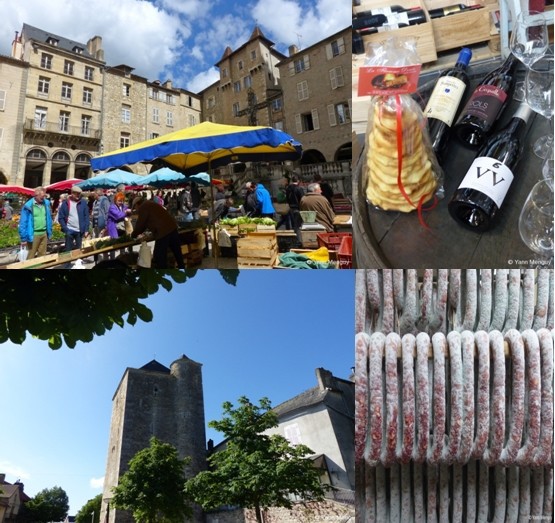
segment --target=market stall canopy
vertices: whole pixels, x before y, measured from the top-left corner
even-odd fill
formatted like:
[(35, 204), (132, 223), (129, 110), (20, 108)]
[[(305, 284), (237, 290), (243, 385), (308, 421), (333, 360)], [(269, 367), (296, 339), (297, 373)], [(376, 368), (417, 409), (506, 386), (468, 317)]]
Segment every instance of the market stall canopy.
[(21, 194), (31, 196), (35, 195), (34, 189), (16, 185), (4, 185), (0, 184), (0, 193), (8, 193)]
[(210, 186), (210, 176), (206, 173), (200, 173), (189, 176), (186, 176), (169, 168), (162, 168), (146, 176), (141, 177), (140, 183), (145, 186), (150, 186), (160, 188), (170, 188), (181, 187), (188, 183), (195, 182), (199, 185), (206, 186)]
[(91, 160), (92, 170), (103, 170), (141, 162), (148, 163), (161, 160), (171, 168), (188, 175), (195, 174), (236, 161), (274, 161), (299, 160), (302, 154), (302, 145), (283, 131), (261, 126), (236, 126), (204, 122), (197, 125), (174, 132), (96, 157)]
[(70, 189), (74, 185), (78, 183), (83, 182), (83, 179), (75, 178), (68, 179), (53, 183), (44, 187), (47, 192), (58, 191), (65, 191)]
[(131, 186), (132, 189), (134, 186), (143, 185), (142, 181), (144, 177), (120, 169), (116, 169), (105, 174), (93, 177), (77, 184), (82, 190), (89, 190), (99, 188), (105, 189), (114, 188), (123, 183), (126, 187)]

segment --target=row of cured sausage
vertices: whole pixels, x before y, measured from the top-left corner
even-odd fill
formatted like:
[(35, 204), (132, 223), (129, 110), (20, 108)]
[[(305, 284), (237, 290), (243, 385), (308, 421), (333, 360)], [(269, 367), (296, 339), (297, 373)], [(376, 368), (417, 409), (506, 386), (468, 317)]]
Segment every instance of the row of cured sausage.
[(429, 522), (470, 523), (502, 522), (511, 523), (535, 521), (553, 521), (553, 467), (528, 468), (495, 466), (491, 468), (479, 460), (472, 460), (466, 465), (434, 465), (414, 463), (410, 464), (395, 464), (387, 468), (380, 465), (367, 469), (364, 498), (357, 507), (357, 521), (364, 523), (392, 523)]
[[(446, 335), (437, 332), (430, 338), (427, 333), (409, 334), (402, 337), (395, 333), (358, 334), (356, 338), (355, 423), (355, 456), (357, 461), (364, 459), (369, 466), (414, 462), (435, 465), (465, 464), (474, 459), (480, 459), (487, 465), (538, 467), (553, 466), (553, 333), (547, 329), (519, 331), (512, 329), (503, 334), (498, 331), (487, 332), (453, 331)], [(434, 357), (429, 358), (430, 346)]]
[(357, 271), (355, 295), (356, 299), (355, 319), (357, 332), (397, 332), (401, 334), (424, 332), (430, 333), (469, 330), (497, 330), (504, 332), (510, 329), (524, 330), (554, 327), (553, 295), (554, 282), (552, 269), (422, 269), (369, 269)]

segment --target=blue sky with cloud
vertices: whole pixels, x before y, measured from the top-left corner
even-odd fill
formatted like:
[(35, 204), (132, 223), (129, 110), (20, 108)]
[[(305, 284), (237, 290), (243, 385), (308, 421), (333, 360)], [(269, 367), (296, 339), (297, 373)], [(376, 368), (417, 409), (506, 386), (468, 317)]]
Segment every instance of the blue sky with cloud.
[(172, 79), (175, 86), (198, 92), (217, 80), (218, 73), (214, 65), (222, 56), (227, 45), (235, 49), (247, 41), (256, 24), (271, 41), (275, 42), (277, 50), (286, 55), (289, 45), (307, 47), (351, 24), (351, 0), (249, 0), (242, 2), (231, 2), (227, 0), (98, 0), (49, 0), (46, 8), (43, 0), (0, 0), (3, 22), (0, 27), (0, 54), (8, 55), (15, 32), (21, 30), (23, 23), (84, 43), (95, 35), (102, 36), (107, 65), (127, 64), (135, 68), (135, 73), (151, 80)]

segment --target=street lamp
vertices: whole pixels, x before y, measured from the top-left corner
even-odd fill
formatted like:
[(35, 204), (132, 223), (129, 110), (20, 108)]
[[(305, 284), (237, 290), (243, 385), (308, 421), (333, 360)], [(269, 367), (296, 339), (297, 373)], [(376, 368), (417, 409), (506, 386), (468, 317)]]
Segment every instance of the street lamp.
[(94, 523), (94, 519), (95, 511), (92, 511), (91, 516), (91, 523)]

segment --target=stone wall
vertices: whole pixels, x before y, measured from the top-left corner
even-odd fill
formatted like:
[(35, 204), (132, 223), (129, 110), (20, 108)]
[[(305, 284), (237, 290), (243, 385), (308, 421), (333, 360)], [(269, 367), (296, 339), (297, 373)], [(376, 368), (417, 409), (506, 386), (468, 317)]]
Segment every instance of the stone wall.
[[(291, 510), (283, 508), (271, 508), (264, 511), (263, 517), (264, 523), (324, 523), (328, 522), (343, 523), (355, 523), (355, 511), (354, 506), (342, 504), (331, 501), (325, 501), (323, 502), (312, 502), (295, 504)], [(256, 523), (256, 518), (254, 510), (248, 509), (239, 509), (235, 510), (215, 512), (206, 515), (206, 523)]]

